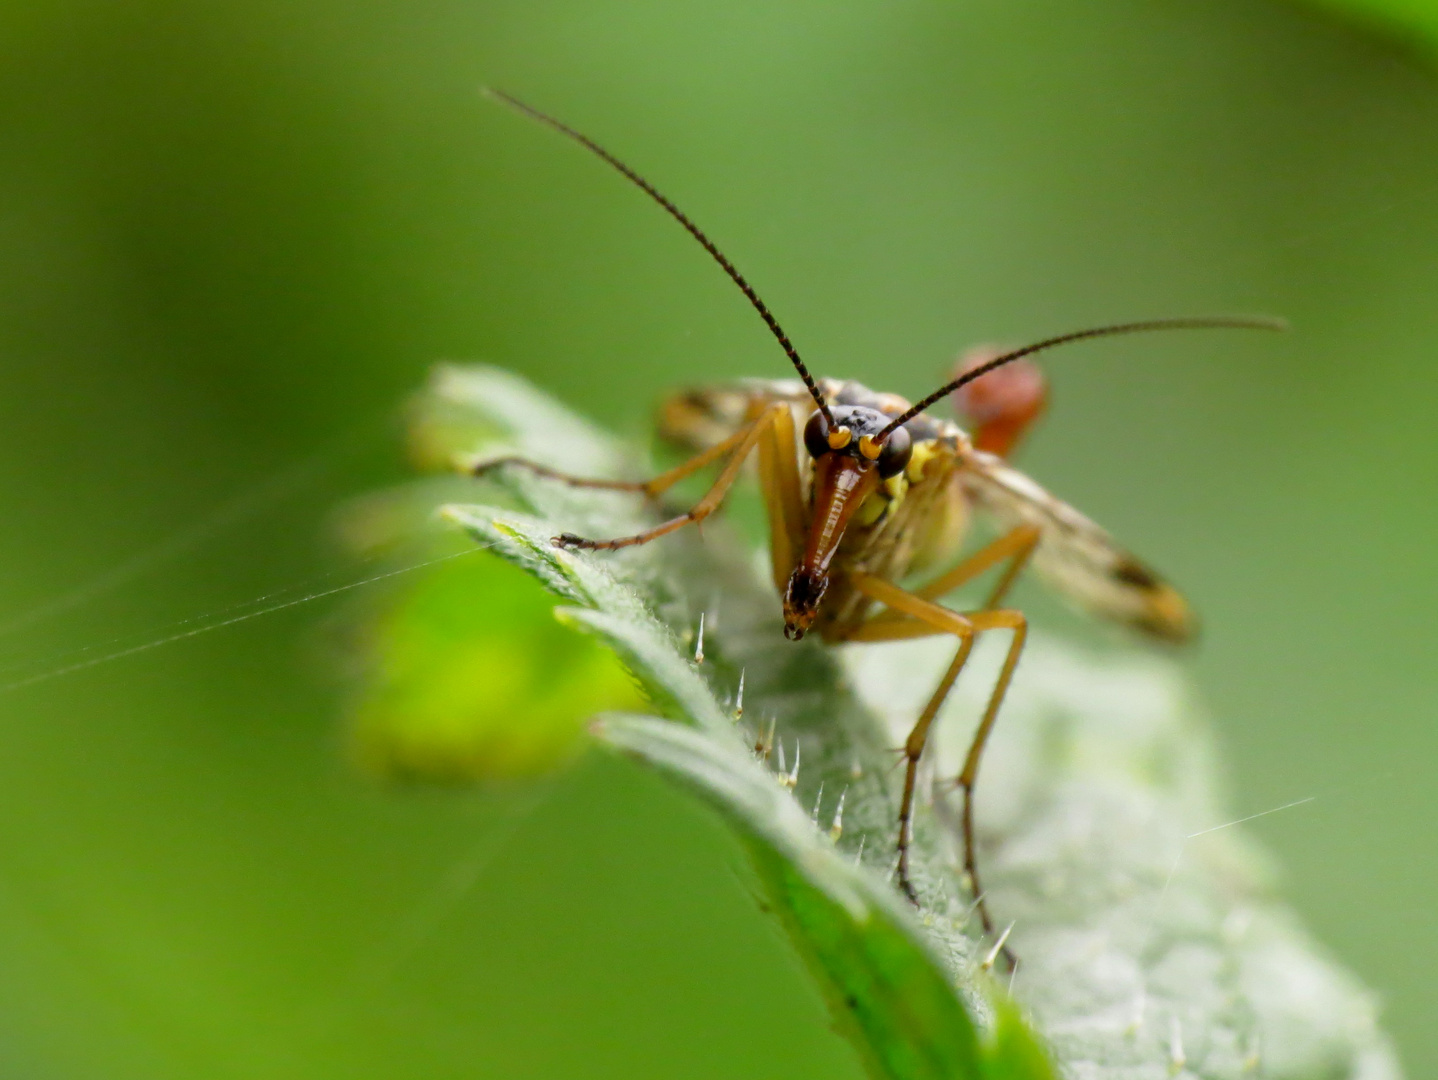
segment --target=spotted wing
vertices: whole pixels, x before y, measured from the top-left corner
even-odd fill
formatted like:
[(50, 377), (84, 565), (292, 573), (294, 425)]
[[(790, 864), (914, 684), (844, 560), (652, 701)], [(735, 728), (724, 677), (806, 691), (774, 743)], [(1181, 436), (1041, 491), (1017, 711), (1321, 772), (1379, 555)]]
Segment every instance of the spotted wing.
[(963, 484), (973, 507), (1006, 529), (1024, 525), (1037, 526), (1041, 535), (1031, 565), (1044, 580), (1084, 608), (1164, 640), (1183, 642), (1193, 635), (1196, 623), (1187, 604), (1177, 591), (1121, 547), (1102, 528), (996, 456), (975, 451), (963, 471)]

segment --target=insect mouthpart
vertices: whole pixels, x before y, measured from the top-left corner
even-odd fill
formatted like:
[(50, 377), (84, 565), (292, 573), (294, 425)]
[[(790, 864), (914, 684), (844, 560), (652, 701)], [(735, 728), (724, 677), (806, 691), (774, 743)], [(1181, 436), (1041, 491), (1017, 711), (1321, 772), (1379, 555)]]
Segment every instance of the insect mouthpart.
[(814, 620), (820, 603), (828, 587), (829, 577), (827, 572), (802, 566), (793, 571), (783, 598), (783, 607), (785, 623), (785, 636), (792, 641), (800, 640)]
[(884, 439), (879, 437), (892, 418), (872, 407), (831, 405), (833, 424), (821, 409), (814, 412), (805, 425), (803, 440), (814, 465), (810, 496), (811, 513), (805, 549), (788, 580), (783, 599), (786, 638), (798, 641), (813, 624), (830, 580), (829, 567), (852, 517), (883, 481), (900, 473), (909, 461), (912, 449), (911, 437), (904, 427), (897, 428)]

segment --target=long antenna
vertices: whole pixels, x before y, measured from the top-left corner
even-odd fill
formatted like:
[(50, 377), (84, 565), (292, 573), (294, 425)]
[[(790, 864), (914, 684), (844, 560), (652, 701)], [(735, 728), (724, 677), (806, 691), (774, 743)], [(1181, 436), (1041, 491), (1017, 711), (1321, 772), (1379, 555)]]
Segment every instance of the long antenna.
[(1068, 343), (1094, 338), (1142, 332), (1188, 329), (1214, 329), (1219, 328), (1285, 330), (1289, 327), (1285, 320), (1265, 316), (1215, 316), (1211, 317), (1186, 317), (1130, 322), (1087, 329), (1055, 336), (1003, 354), (965, 373), (921, 400), (891, 422), (874, 437), (874, 442), (882, 442), (895, 430), (952, 392), (994, 370), (1018, 359)]
[(640, 175), (601, 146), (586, 136), (553, 117), (498, 89), (484, 87), (482, 92), (579, 143), (609, 164), (648, 195), (684, 227), (716, 261), (756, 309), (787, 355), (831, 428), (837, 426), (817, 385), (786, 333), (753, 288), (730, 261), (697, 225), (671, 201)]

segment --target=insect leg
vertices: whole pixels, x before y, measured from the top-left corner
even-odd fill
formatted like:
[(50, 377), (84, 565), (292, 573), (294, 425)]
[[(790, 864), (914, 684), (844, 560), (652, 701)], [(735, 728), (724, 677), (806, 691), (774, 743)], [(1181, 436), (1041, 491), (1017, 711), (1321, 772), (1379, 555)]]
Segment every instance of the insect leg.
[(770, 530), (772, 572), (776, 588), (781, 594), (803, 548), (805, 537), (805, 514), (796, 449), (794, 423), (791, 411), (776, 414), (774, 422), (764, 431), (758, 445), (759, 478)]
[(999, 605), (1030, 558), (1041, 537), (1040, 529), (1033, 525), (1018, 526), (981, 549), (961, 564), (916, 590), (917, 595), (930, 600), (935, 600), (959, 587), (1005, 559), (1011, 560), (983, 605), (983, 610), (994, 609)]
[[(729, 452), (728, 460), (711, 488), (690, 510), (651, 529), (629, 536), (604, 540), (589, 539), (566, 533), (554, 538), (555, 546), (593, 550), (612, 550), (645, 544), (689, 524), (701, 522), (716, 510), (738, 476), (743, 464), (760, 440), (761, 436), (783, 415), (790, 415), (787, 403), (775, 403), (767, 408), (762, 415), (727, 439), (688, 462), (650, 481), (651, 489), (656, 493)], [(652, 487), (662, 481), (664, 486)]]
[(917, 899), (907, 874), (917, 768), (933, 721), (969, 657), (975, 635), (989, 630), (1007, 629), (1012, 632), (1010, 647), (970, 746), (958, 783), (964, 792), (962, 823), (965, 868), (977, 898), (976, 903), (985, 932), (992, 934), (994, 929), (978, 873), (973, 830), (973, 795), (982, 754), (1011, 681), (1028, 632), (1025, 616), (1013, 610), (988, 610), (960, 614), (874, 576), (856, 572), (850, 577), (857, 590), (884, 604), (899, 617), (882, 623), (872, 619), (846, 640), (855, 642), (903, 639), (948, 632), (961, 638), (961, 646), (905, 743), (906, 771), (900, 811), (899, 864), (900, 883), (911, 900)]
[[(993, 610), (1001, 603), (1031, 557), (1041, 537), (1041, 531), (1036, 525), (1019, 526), (988, 544), (958, 565), (927, 584), (913, 590), (913, 594), (927, 600), (937, 600), (1005, 560), (1009, 562), (980, 610)], [(927, 636), (931, 631), (921, 624), (916, 624), (901, 612), (891, 608), (863, 624), (850, 640), (896, 640), (903, 637)], [(907, 633), (887, 634), (890, 629), (896, 630), (901, 626), (907, 628)], [(884, 638), (867, 636), (875, 633), (886, 633)]]
[[(975, 629), (971, 620), (956, 612), (918, 597), (881, 579), (862, 573), (853, 573), (850, 579), (859, 591), (885, 604), (900, 614), (902, 622), (893, 625), (894, 636), (902, 638), (947, 633), (960, 637), (960, 647), (907, 738), (903, 749), (906, 765), (899, 815), (898, 872), (900, 886), (914, 903), (918, 898), (908, 877), (908, 855), (911, 839), (913, 808), (918, 766), (934, 719), (970, 655)], [(876, 627), (873, 621), (858, 630), (852, 641), (892, 640), (889, 627)]]
[(470, 467), (471, 476), (480, 477), (501, 467), (522, 467), (536, 474), (577, 487), (595, 489), (638, 492), (654, 497), (733, 450), (744, 438), (750, 429), (746, 426), (714, 446), (707, 449), (681, 464), (646, 481), (624, 481), (576, 477), (531, 460), (512, 455), (481, 461)]
[(984, 894), (978, 878), (973, 825), (973, 805), (975, 785), (982, 755), (1027, 638), (1027, 622), (1022, 613), (1010, 610), (998, 610), (974, 614), (972, 618), (976, 630), (1008, 628), (1012, 633), (1009, 648), (984, 713), (972, 739), (958, 783), (963, 792), (962, 825), (966, 869), (978, 899), (978, 907), (985, 932), (992, 934), (994, 928), (984, 900)]
[(482, 477), (501, 468), (512, 467), (524, 468), (538, 475), (577, 487), (597, 489), (640, 492), (645, 490), (645, 481), (624, 481), (576, 477), (559, 471), (537, 462), (514, 455), (509, 455), (476, 462), (468, 470), (471, 476)]

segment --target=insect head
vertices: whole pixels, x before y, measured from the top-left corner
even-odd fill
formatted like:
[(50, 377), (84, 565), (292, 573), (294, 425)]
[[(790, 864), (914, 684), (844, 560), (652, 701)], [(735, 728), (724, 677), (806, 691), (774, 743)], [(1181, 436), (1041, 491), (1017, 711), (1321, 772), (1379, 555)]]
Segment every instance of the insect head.
[(911, 438), (906, 428), (899, 427), (881, 441), (878, 437), (892, 418), (874, 409), (856, 406), (831, 406), (834, 427), (821, 411), (815, 411), (804, 428), (804, 444), (810, 455), (816, 462), (830, 454), (841, 454), (855, 460), (863, 468), (876, 463), (880, 478), (887, 479), (899, 473), (908, 463), (912, 450)]

